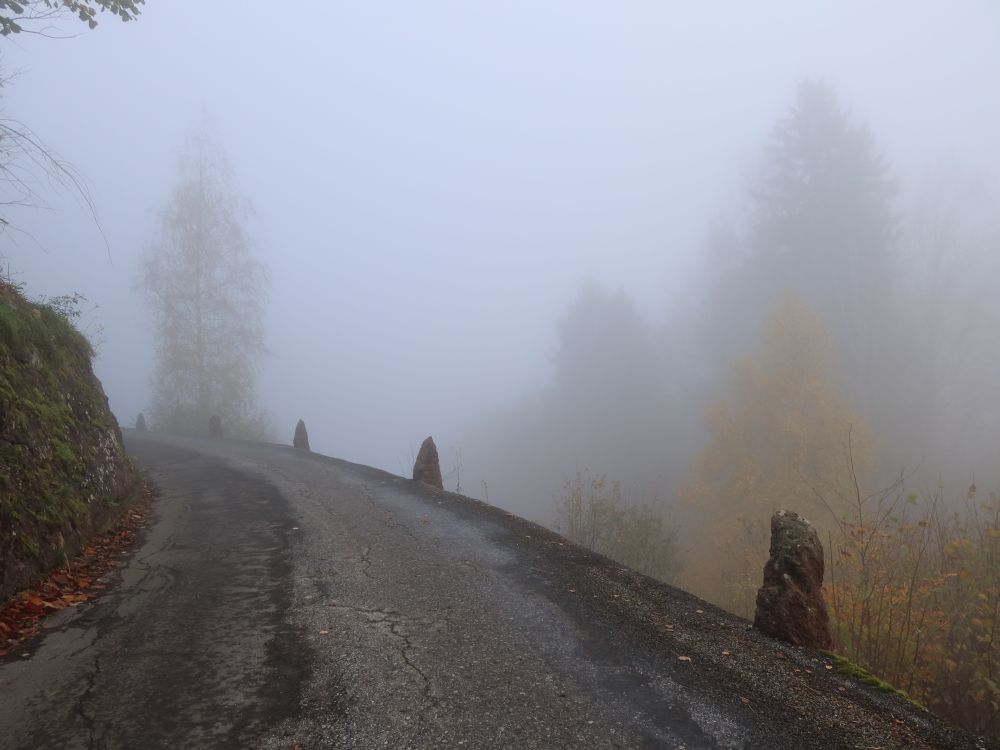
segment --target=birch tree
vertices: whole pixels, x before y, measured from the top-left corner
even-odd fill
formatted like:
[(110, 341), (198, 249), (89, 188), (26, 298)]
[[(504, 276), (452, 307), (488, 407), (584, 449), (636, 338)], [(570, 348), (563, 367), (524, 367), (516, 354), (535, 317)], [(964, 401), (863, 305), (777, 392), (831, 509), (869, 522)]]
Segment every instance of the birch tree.
[(156, 429), (194, 433), (204, 432), (212, 414), (220, 415), (227, 434), (247, 438), (264, 438), (269, 431), (267, 416), (256, 406), (255, 388), (257, 368), (265, 350), (262, 316), (267, 273), (262, 263), (254, 257), (245, 227), (251, 204), (234, 189), (231, 168), (223, 149), (204, 134), (193, 136), (181, 161), (180, 177), (160, 218), (160, 237), (148, 246), (142, 262), (141, 285), (151, 312), (156, 343), (156, 356), (151, 413)]

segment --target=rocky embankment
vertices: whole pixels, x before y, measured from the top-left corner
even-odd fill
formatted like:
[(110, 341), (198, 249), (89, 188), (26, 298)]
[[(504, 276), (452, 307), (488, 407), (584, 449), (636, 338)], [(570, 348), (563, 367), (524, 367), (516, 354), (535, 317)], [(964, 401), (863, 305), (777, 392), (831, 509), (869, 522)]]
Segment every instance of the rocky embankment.
[(0, 281), (0, 602), (72, 556), (90, 536), (112, 524), (135, 496), (136, 474), (124, 450), (119, 425), (109, 410), (107, 398), (91, 367), (92, 347), (65, 317), (50, 307), (28, 301), (15, 286)]

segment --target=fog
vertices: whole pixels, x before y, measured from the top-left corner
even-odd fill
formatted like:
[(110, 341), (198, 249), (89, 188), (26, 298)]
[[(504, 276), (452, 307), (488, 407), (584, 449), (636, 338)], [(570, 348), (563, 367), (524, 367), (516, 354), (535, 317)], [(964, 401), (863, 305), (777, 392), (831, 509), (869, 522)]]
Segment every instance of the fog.
[[(866, 332), (870, 352), (892, 351), (893, 365), (874, 373), (848, 368), (843, 391), (874, 432), (882, 474), (923, 465), (925, 484), (950, 473), (1000, 487), (996, 473), (1000, 390), (993, 386), (1000, 351), (987, 333), (998, 312), (993, 256), (1000, 250), (996, 185), (1000, 165), (1000, 8), (988, 0), (945, 4), (879, 3), (311, 3), (272, 13), (235, 1), (150, 0), (135, 23), (104, 18), (93, 32), (60, 21), (53, 38), (23, 34), (5, 39), (2, 66), (16, 77), (3, 88), (3, 116), (21, 121), (83, 176), (98, 220), (78, 192), (41, 181), (45, 207), (9, 208), (0, 254), (30, 295), (82, 293), (97, 306), (83, 326), (104, 327), (95, 365), (119, 420), (128, 426), (150, 404), (154, 354), (150, 318), (137, 283), (140, 256), (157, 236), (157, 217), (177, 180), (178, 160), (191, 130), (209, 131), (229, 155), (235, 187), (256, 209), (246, 229), (271, 278), (264, 311), (267, 350), (256, 389), (281, 441), (290, 442), (296, 419), (306, 420), (313, 450), (406, 474), (425, 435), (437, 440), (447, 485), (545, 521), (564, 481), (582, 468), (614, 477), (631, 493), (673, 501), (709, 438), (703, 411), (723, 394), (733, 359), (760, 351), (764, 319), (786, 291), (821, 300), (834, 278), (817, 266), (803, 288), (760, 287), (760, 297), (725, 291), (719, 244), (743, 245), (750, 204), (776, 123), (787, 117), (802, 80), (824, 82), (855, 125), (867, 125), (893, 185), (893, 251), (907, 273), (887, 272), (905, 333), (870, 318), (841, 324), (814, 308), (842, 350), (848, 325)], [(958, 238), (944, 255), (929, 246), (947, 224)], [(894, 372), (934, 373), (902, 387)]]

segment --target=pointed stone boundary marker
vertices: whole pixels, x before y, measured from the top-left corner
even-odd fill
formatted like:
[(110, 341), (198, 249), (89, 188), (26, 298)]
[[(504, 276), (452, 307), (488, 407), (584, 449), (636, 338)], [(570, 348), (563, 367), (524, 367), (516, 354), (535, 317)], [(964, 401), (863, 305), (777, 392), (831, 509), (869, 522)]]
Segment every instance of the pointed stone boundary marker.
[(443, 481), (440, 469), (437, 449), (432, 437), (428, 436), (422, 443), (413, 468), (413, 479), (443, 490)]
[(135, 426), (135, 430), (139, 432), (147, 432), (147, 426), (144, 414), (140, 412), (137, 417)]
[(301, 418), (297, 423), (295, 429), (292, 444), (294, 448), (306, 451), (310, 451), (308, 435), (304, 422)]
[(829, 628), (829, 618), (822, 592), (824, 572), (824, 553), (818, 534), (810, 522), (796, 513), (782, 510), (775, 513), (771, 520), (770, 558), (765, 565), (763, 585), (757, 593), (754, 626), (764, 634), (798, 646), (826, 649), (831, 648), (832, 640)]
[(212, 437), (221, 438), (223, 435), (221, 418), (217, 415), (212, 415), (209, 420), (209, 435)]

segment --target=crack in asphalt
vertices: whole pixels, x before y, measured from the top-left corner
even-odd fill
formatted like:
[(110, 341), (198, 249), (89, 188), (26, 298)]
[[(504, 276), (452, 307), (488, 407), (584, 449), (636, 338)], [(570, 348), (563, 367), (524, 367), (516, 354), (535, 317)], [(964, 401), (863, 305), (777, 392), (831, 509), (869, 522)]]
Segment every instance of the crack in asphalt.
[(168, 551), (174, 547), (174, 534), (170, 534), (165, 539), (163, 543), (159, 547), (140, 557), (138, 555), (133, 558), (133, 562), (148, 569), (150, 567), (147, 561), (156, 556)]
[(389, 632), (397, 638), (403, 641), (403, 645), (399, 649), (400, 654), (407, 665), (420, 676), (424, 683), (424, 699), (430, 703), (430, 707), (436, 706), (439, 702), (438, 698), (432, 694), (432, 688), (431, 681), (423, 670), (418, 666), (414, 662), (410, 657), (410, 652), (415, 648), (409, 635), (404, 632), (399, 632), (398, 628), (406, 622), (403, 618), (397, 619), (386, 618), (385, 622), (389, 622)]
[(414, 541), (420, 541), (407, 524), (399, 519), (396, 511), (378, 504), (371, 489), (365, 486), (359, 488), (361, 496), (365, 499), (375, 514), (375, 519), (387, 528), (396, 529)]
[(94, 750), (96, 746), (95, 729), (96, 722), (94, 718), (89, 715), (86, 709), (86, 705), (92, 692), (96, 682), (101, 673), (100, 666), (100, 656), (96, 655), (93, 661), (93, 666), (91, 671), (87, 677), (87, 685), (85, 690), (81, 694), (77, 700), (75, 709), (75, 713), (80, 717), (87, 729), (88, 735), (88, 750)]
[(366, 546), (362, 552), (360, 558), (360, 562), (364, 565), (361, 569), (362, 574), (372, 580), (376, 580), (370, 571), (372, 564), (371, 560), (369, 556), (372, 548), (370, 546)]
[[(97, 720), (88, 713), (87, 707), (97, 683), (102, 675), (101, 666), (101, 653), (99, 649), (94, 649), (94, 645), (102, 640), (102, 632), (107, 625), (119, 619), (117, 611), (125, 599), (120, 590), (114, 590), (105, 594), (105, 600), (94, 603), (98, 606), (103, 603), (107, 606), (107, 611), (101, 614), (94, 626), (98, 631), (94, 641), (63, 656), (67, 660), (92, 649), (95, 655), (92, 666), (86, 677), (86, 687), (77, 699), (74, 712), (80, 717), (87, 729), (88, 735), (88, 750), (96, 750), (102, 737), (96, 736)], [(138, 589), (144, 588), (148, 580), (153, 577), (161, 577), (166, 579), (166, 587), (172, 585), (180, 572), (170, 566), (160, 564), (155, 567), (148, 561), (157, 555), (169, 550), (174, 545), (173, 535), (169, 535), (159, 547), (142, 556), (133, 555), (123, 570), (115, 571), (114, 575), (120, 576), (125, 569), (139, 569), (143, 574), (133, 585)], [(56, 632), (65, 632), (71, 629), (85, 627), (87, 623), (82, 623), (74, 620), (56, 629)], [(178, 656), (190, 656), (178, 652)]]
[[(411, 657), (411, 653), (416, 647), (410, 634), (401, 629), (414, 620), (392, 609), (365, 607), (349, 604), (331, 603), (327, 606), (336, 609), (345, 609), (363, 615), (367, 624), (387, 626), (381, 629), (403, 643), (397, 649), (406, 666), (422, 680), (424, 686), (423, 693), (425, 701), (430, 704), (427, 708), (435, 707), (439, 702), (439, 698), (433, 694), (431, 680), (426, 673)], [(443, 619), (446, 625), (450, 625), (451, 608), (447, 608)], [(430, 622), (432, 626), (440, 620)]]

